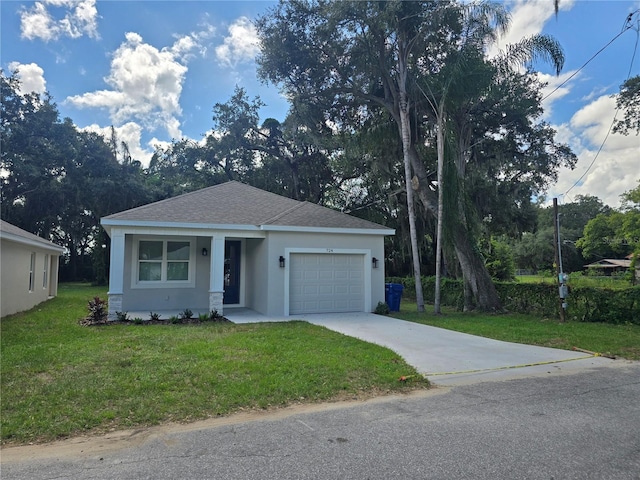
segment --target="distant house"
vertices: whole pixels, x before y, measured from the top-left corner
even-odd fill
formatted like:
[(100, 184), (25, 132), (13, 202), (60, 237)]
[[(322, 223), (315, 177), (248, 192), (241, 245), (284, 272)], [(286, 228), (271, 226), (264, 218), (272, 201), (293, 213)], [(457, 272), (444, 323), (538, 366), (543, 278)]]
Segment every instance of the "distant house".
[[(601, 272), (602, 275), (609, 276), (615, 273), (624, 272), (628, 271), (631, 266), (631, 254), (624, 259), (602, 259), (596, 262), (584, 266), (587, 268)], [(640, 278), (640, 263), (636, 267), (636, 278)]]
[(27, 310), (44, 301), (57, 295), (59, 257), (65, 251), (62, 247), (30, 233), (0, 219), (0, 309), (2, 317), (21, 311)]
[(329, 312), (372, 312), (379, 301), (385, 301), (384, 268), (384, 236), (395, 234), (393, 229), (311, 203), (298, 201), (232, 181), (111, 215), (100, 220), (111, 240), (109, 291), (109, 318), (114, 319), (117, 312), (155, 312), (167, 316), (189, 309), (196, 314), (215, 310), (219, 313), (230, 307), (245, 307), (269, 316)]

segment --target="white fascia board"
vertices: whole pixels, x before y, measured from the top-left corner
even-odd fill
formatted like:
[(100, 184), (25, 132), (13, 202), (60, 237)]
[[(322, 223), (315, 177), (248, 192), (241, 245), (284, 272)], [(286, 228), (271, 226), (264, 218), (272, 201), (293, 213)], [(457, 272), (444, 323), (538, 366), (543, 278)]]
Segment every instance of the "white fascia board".
[(235, 236), (245, 238), (265, 238), (265, 233), (261, 231), (259, 227), (252, 225), (218, 224), (204, 224), (181, 222), (166, 222), (144, 221), (102, 219), (101, 224), (110, 236), (112, 229), (117, 229), (122, 231), (127, 234), (145, 234), (164, 235), (168, 234), (172, 235), (207, 236), (216, 235)]
[[(214, 224), (204, 224), (181, 222), (163, 222), (107, 219), (103, 217), (101, 224), (109, 234), (112, 228), (126, 229), (126, 233), (151, 233), (152, 229), (156, 231), (161, 229), (174, 232), (179, 229), (181, 234), (188, 232), (192, 235), (202, 235), (204, 231), (209, 232), (213, 231), (217, 232), (224, 231), (230, 232), (234, 235), (250, 238), (264, 238), (264, 232), (270, 231), (281, 232), (314, 233), (352, 234), (371, 235), (395, 235), (395, 229), (369, 229), (325, 227), (310, 227), (275, 225), (260, 225)], [(242, 231), (242, 235), (237, 234)]]
[(264, 225), (260, 228), (265, 231), (289, 232), (306, 233), (321, 233), (344, 234), (376, 235), (380, 235), (384, 236), (389, 235), (395, 235), (395, 229), (367, 229), (351, 228), (317, 227), (301, 227), (291, 226), (269, 225)]
[(35, 239), (27, 238), (17, 235), (6, 232), (0, 232), (0, 238), (27, 246), (36, 247), (58, 253), (60, 255), (64, 253), (64, 247), (51, 243), (45, 240), (39, 241)]

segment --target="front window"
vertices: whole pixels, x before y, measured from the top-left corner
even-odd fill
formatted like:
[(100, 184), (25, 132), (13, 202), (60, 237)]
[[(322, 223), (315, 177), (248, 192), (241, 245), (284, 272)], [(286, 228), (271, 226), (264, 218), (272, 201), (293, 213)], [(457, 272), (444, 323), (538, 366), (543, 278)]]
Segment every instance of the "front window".
[(186, 281), (189, 277), (190, 242), (179, 241), (167, 241), (167, 280), (172, 281)]
[(165, 283), (189, 283), (193, 277), (193, 269), (192, 262), (194, 256), (192, 250), (193, 242), (182, 240), (140, 240), (137, 244), (137, 284), (146, 285)]
[(164, 241), (139, 241), (138, 258), (139, 262), (138, 275), (138, 281), (162, 281), (162, 268), (164, 253)]

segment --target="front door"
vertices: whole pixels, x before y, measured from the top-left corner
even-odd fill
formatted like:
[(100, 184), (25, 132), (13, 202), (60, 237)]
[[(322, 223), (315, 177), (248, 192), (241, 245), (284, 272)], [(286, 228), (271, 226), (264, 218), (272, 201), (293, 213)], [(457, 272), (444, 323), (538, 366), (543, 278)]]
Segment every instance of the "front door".
[(240, 267), (241, 245), (241, 241), (226, 241), (225, 244), (224, 281), (224, 289), (223, 304), (240, 304)]

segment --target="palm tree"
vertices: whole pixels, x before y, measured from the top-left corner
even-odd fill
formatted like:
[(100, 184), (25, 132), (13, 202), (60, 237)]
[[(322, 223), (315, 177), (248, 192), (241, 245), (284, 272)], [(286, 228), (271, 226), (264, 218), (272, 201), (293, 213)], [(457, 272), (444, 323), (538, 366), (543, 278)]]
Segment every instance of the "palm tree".
[[(448, 229), (460, 238), (453, 244), (463, 272), (465, 291), (465, 307), (469, 307), (468, 300), (473, 295), (480, 304), (480, 308), (487, 310), (499, 310), (500, 302), (490, 277), (477, 257), (470, 243), (470, 232), (460, 235), (468, 221), (466, 212), (464, 183), (471, 138), (469, 125), (459, 123), (453, 127), (457, 154), (455, 165), (458, 187), (454, 189), (444, 179), (445, 145), (445, 132), (447, 128), (447, 118), (456, 110), (465, 109), (467, 100), (472, 96), (482, 95), (478, 90), (477, 75), (486, 75), (490, 72), (485, 68), (474, 71), (474, 66), (482, 66), (485, 47), (495, 42), (500, 34), (504, 33), (509, 27), (509, 16), (503, 5), (488, 3), (462, 5), (460, 12), (462, 28), (456, 51), (448, 53), (452, 60), (435, 80), (428, 76), (422, 79), (424, 87), (419, 89), (427, 99), (436, 123), (438, 162), (438, 198), (435, 290), (434, 313), (440, 314), (440, 294), (443, 229), (445, 221), (445, 193), (458, 198), (448, 199), (448, 207), (458, 215), (448, 214), (449, 221), (458, 222), (457, 227)], [(561, 48), (555, 40), (547, 36), (535, 35), (507, 48), (505, 52), (494, 61), (498, 74), (505, 74), (512, 68), (539, 58), (549, 61), (560, 72), (564, 59)], [(461, 120), (469, 116), (463, 112), (455, 116)], [(475, 75), (477, 80), (470, 83), (465, 80)], [(491, 82), (485, 76), (485, 86)]]

